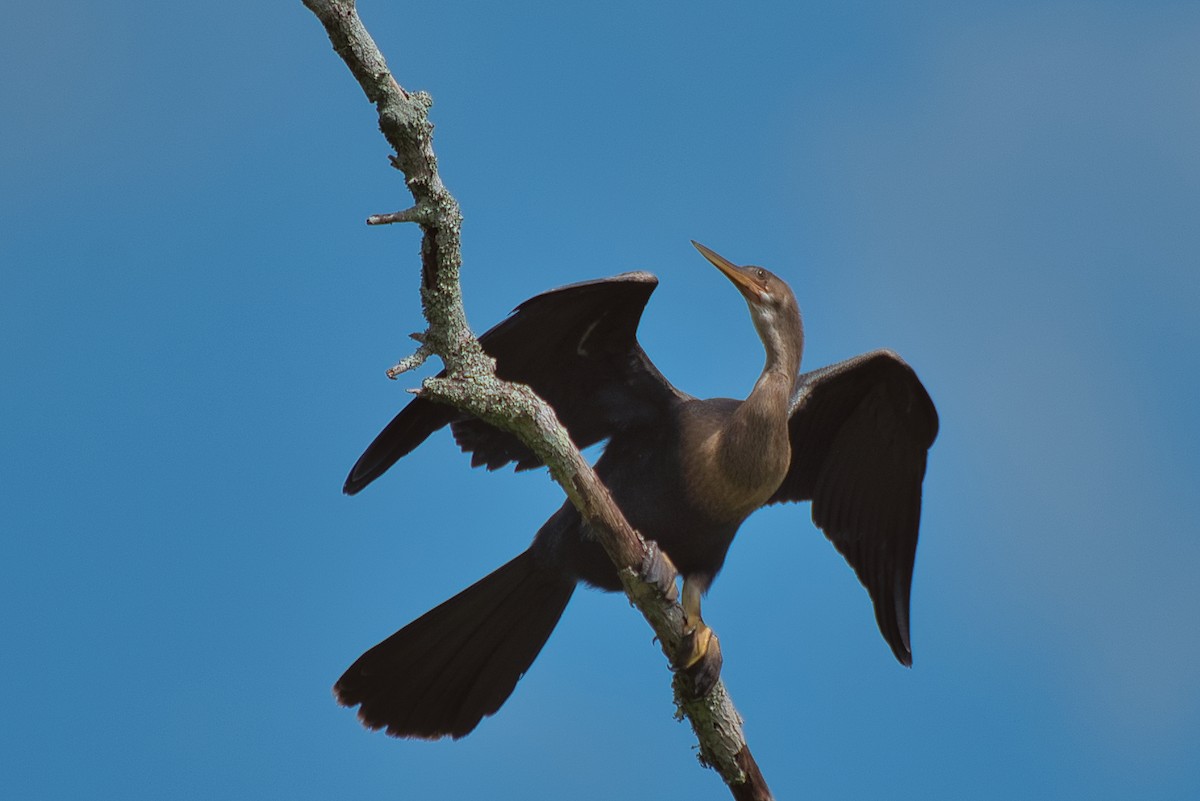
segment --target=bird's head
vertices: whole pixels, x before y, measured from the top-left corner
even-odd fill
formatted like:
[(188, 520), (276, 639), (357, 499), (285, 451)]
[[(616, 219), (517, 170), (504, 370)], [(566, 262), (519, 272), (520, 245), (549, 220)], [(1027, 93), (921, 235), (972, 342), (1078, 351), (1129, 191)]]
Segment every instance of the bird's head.
[(774, 356), (789, 360), (794, 357), (797, 370), (803, 346), (803, 328), (797, 301), (793, 292), (786, 282), (767, 269), (753, 265), (741, 266), (734, 264), (710, 249), (693, 240), (694, 247), (730, 280), (747, 301), (753, 322), (768, 352), (768, 359)]

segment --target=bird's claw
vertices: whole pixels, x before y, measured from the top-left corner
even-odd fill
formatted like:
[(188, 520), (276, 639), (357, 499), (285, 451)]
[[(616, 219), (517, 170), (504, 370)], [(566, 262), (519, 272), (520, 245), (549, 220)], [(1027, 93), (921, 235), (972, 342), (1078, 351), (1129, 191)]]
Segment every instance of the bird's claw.
[(684, 634), (676, 659), (676, 670), (689, 679), (696, 697), (701, 697), (707, 694), (719, 679), (723, 661), (718, 638), (710, 627), (701, 621)]
[(677, 570), (665, 552), (661, 551), (654, 542), (650, 540), (642, 565), (642, 577), (647, 581), (655, 585), (668, 601), (674, 602), (678, 596), (676, 581), (678, 574)]

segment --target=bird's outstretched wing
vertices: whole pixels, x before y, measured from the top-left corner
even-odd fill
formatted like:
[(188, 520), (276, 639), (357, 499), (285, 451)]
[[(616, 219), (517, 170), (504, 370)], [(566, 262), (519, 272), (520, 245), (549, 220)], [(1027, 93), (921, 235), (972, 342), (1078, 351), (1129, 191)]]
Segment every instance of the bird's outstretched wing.
[[(528, 385), (552, 406), (580, 449), (599, 442), (624, 426), (651, 419), (679, 395), (649, 360), (635, 339), (643, 309), (658, 282), (651, 273), (636, 272), (575, 284), (544, 292), (520, 304), (509, 317), (479, 337), (484, 350), (496, 360), (499, 377)], [(473, 455), (472, 464), (495, 469), (514, 461), (518, 470), (539, 466), (538, 458), (514, 436), (448, 407), (418, 397), (409, 403), (372, 442), (353, 467), (343, 489), (348, 494), (356, 494), (441, 427), (450, 424), (458, 445)]]
[(913, 370), (891, 350), (878, 350), (800, 376), (791, 406), (789, 426), (792, 457), (789, 472), (769, 503), (811, 500), (814, 521), (854, 569), (872, 598), (879, 628), (900, 663), (910, 665), (909, 603), (927, 452), (937, 435), (938, 419), (934, 404)]

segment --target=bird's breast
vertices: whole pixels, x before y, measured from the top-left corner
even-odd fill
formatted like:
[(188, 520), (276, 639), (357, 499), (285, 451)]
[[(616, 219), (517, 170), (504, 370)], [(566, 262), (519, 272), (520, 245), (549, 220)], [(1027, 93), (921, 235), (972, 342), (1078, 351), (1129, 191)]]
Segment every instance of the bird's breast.
[(704, 427), (708, 429), (689, 438), (686, 434), (681, 441), (684, 451), (680, 459), (684, 490), (691, 504), (713, 519), (728, 522), (739, 522), (766, 503), (783, 481), (790, 463), (790, 445), (785, 428), (764, 423), (747, 430), (726, 425), (714, 426), (710, 423)]

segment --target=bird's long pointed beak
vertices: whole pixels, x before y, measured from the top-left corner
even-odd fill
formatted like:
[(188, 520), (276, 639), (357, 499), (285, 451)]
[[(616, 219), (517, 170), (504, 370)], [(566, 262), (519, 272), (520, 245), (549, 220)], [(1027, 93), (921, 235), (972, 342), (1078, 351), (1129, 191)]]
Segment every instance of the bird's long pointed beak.
[(721, 271), (739, 290), (748, 300), (756, 301), (760, 300), (762, 290), (748, 270), (731, 262), (705, 246), (691, 239), (693, 245), (707, 260)]

